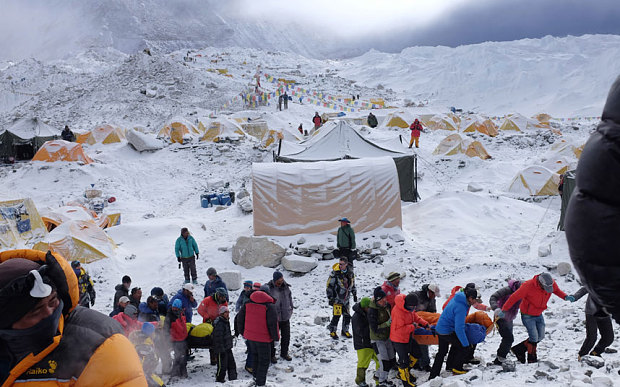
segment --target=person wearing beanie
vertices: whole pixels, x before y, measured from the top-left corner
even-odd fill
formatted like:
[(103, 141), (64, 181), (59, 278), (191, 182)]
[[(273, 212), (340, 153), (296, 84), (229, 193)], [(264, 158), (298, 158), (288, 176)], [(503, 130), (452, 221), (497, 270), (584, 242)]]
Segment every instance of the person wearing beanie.
[[(220, 314), (219, 310), (223, 306), (228, 306), (227, 297), (228, 294), (225, 288), (217, 288), (215, 292), (208, 297), (204, 298), (198, 307), (197, 311), (199, 315), (203, 317), (203, 323), (213, 323)], [(217, 364), (217, 357), (215, 352), (211, 348), (210, 353), (211, 366)]]
[(219, 316), (213, 322), (213, 328), (212, 337), (213, 341), (212, 350), (216, 358), (217, 369), (216, 374), (216, 382), (225, 383), (226, 374), (228, 373), (228, 380), (232, 381), (237, 379), (237, 375), (236, 364), (232, 350), (233, 346), (233, 338), (231, 332), (229, 316), (229, 308), (222, 304), (219, 308)]
[(396, 296), (400, 293), (399, 285), (401, 280), (401, 274), (396, 272), (390, 272), (385, 282), (381, 286), (382, 290), (386, 293), (387, 299), (388, 304), (391, 309), (394, 305), (394, 300)]
[[(246, 280), (243, 284), (243, 288), (236, 303), (236, 312), (238, 313), (245, 304), (250, 301), (250, 296), (252, 292), (256, 290), (253, 286), (255, 284), (250, 280)], [(253, 369), (252, 360), (253, 356), (251, 350), (248, 340), (245, 340), (246, 348), (246, 353), (245, 370), (252, 374), (254, 370)], [(237, 317), (235, 317), (235, 328), (237, 323)], [(260, 290), (260, 283), (258, 287)]]
[[(132, 344), (123, 334), (121, 326), (111, 319), (97, 311), (79, 306), (79, 290), (77, 278), (70, 264), (58, 253), (24, 250), (0, 251), (0, 385), (13, 386), (65, 385), (68, 379), (78, 385), (110, 385), (147, 386), (139, 358)], [(75, 343), (79, 343), (79, 351), (75, 347)]]
[(356, 349), (358, 361), (355, 382), (357, 386), (368, 386), (365, 381), (366, 377), (366, 371), (373, 359), (377, 370), (379, 369), (379, 361), (376, 355), (371, 342), (369, 329), (368, 314), (371, 298), (365, 297), (353, 306), (352, 326), (354, 350)]
[[(422, 312), (437, 313), (436, 298), (440, 296), (439, 286), (436, 284), (423, 284), (420, 290), (413, 292), (417, 297), (418, 301), (416, 308), (416, 312)], [(428, 345), (419, 345), (421, 353), (421, 357), (414, 367), (414, 369), (430, 372), (430, 358)]]
[(415, 378), (411, 374), (411, 369), (421, 356), (421, 354), (418, 343), (413, 338), (413, 333), (417, 325), (426, 329), (430, 329), (429, 325), (425, 320), (418, 316), (415, 310), (418, 302), (417, 297), (414, 293), (396, 295), (395, 304), (391, 311), (392, 315), (392, 323), (390, 327), (390, 339), (393, 343), (395, 351), (398, 355), (398, 363), (399, 377), (405, 387), (415, 386)]
[(389, 370), (393, 368), (396, 364), (395, 352), (393, 347), (393, 343), (389, 340), (391, 323), (390, 308), (386, 296), (380, 285), (373, 290), (373, 298), (369, 305), (369, 309), (367, 313), (369, 326), (369, 334), (372, 345), (377, 348), (377, 355), (380, 362), (380, 366), (377, 373), (379, 385), (387, 383), (388, 374)]
[(447, 365), (455, 375), (463, 374), (467, 372), (463, 368), (464, 357), (470, 345), (465, 330), (465, 320), (469, 309), (474, 303), (478, 302), (478, 291), (474, 288), (466, 287), (463, 291), (456, 292), (450, 302), (440, 316), (435, 329), (438, 335), (438, 343), (439, 347), (430, 373), (429, 380), (439, 376), (446, 355), (450, 352), (448, 359), (450, 363)]
[(79, 305), (89, 308), (90, 306), (94, 306), (95, 302), (96, 294), (94, 287), (94, 284), (90, 276), (82, 266), (80, 262), (76, 260), (71, 262), (71, 266), (75, 274), (78, 279), (78, 284), (80, 292), (80, 300)]
[(143, 370), (148, 382), (148, 386), (161, 386), (165, 384), (157, 372), (157, 368), (160, 360), (156, 346), (155, 342), (158, 335), (155, 332), (155, 325), (152, 323), (144, 322), (139, 330), (134, 331), (129, 335), (129, 339), (136, 349), (140, 358)]
[(207, 274), (208, 280), (204, 287), (205, 298), (213, 295), (218, 288), (223, 288), (226, 292), (226, 301), (229, 301), (227, 285), (226, 284), (217, 273), (215, 268), (211, 267), (207, 270)]
[(182, 288), (178, 290), (176, 294), (172, 298), (169, 304), (169, 308), (171, 307), (173, 302), (178, 299), (182, 303), (180, 308), (185, 315), (186, 322), (192, 323), (193, 309), (194, 307), (195, 309), (198, 305), (194, 298), (193, 293), (195, 289), (192, 283), (185, 283)]
[(164, 331), (168, 333), (170, 338), (174, 355), (171, 373), (171, 377), (187, 378), (187, 344), (186, 340), (188, 335), (186, 314), (183, 311), (183, 302), (181, 298), (174, 298), (171, 302), (171, 306), (166, 316), (164, 323)]
[[(450, 295), (446, 301), (443, 305), (442, 309), (445, 309), (454, 296), (458, 292), (462, 292), (466, 289), (469, 288), (473, 289), (478, 290), (478, 287), (473, 283), (469, 283), (464, 287), (458, 286), (458, 285), (453, 288)], [(475, 309), (482, 311), (489, 312), (493, 309), (481, 302), (483, 301), (479, 300), (472, 305)]]
[(508, 285), (498, 290), (491, 295), (489, 301), (489, 305), (494, 311), (495, 318), (496, 320), (497, 330), (502, 338), (501, 342), (497, 351), (496, 357), (492, 363), (496, 365), (501, 365), (505, 360), (514, 340), (513, 331), (513, 320), (516, 318), (521, 301), (518, 301), (505, 313), (503, 318), (499, 318), (499, 316), (501, 309), (508, 299), (521, 285), (521, 281), (512, 279), (508, 280)]
[(522, 323), (527, 328), (528, 338), (510, 349), (521, 363), (525, 363), (527, 354), (527, 363), (533, 363), (537, 362), (537, 344), (544, 338), (545, 330), (545, 322), (542, 314), (547, 308), (547, 302), (553, 293), (557, 296), (566, 301), (574, 302), (575, 298), (571, 295), (566, 295), (558, 286), (549, 273), (544, 272), (523, 283), (507, 300), (498, 313), (498, 318), (504, 318), (511, 308), (519, 301), (521, 301), (520, 310)]
[(164, 293), (164, 290), (160, 287), (155, 287), (153, 288), (152, 288), (150, 293), (158, 302), (158, 308), (160, 316), (165, 316), (167, 312), (169, 301), (168, 295)]
[(351, 262), (354, 258), (354, 252), (356, 248), (355, 234), (350, 221), (345, 217), (344, 217), (340, 219), (339, 218), (340, 226), (337, 231), (337, 250), (334, 251), (336, 257), (344, 257)]
[[(278, 316), (278, 324), (281, 336), (280, 345), (280, 357), (288, 361), (293, 360), (289, 353), (290, 335), (290, 319), (292, 315), (294, 307), (290, 285), (284, 280), (283, 275), (280, 271), (275, 271), (273, 274), (273, 279), (267, 284), (269, 288), (269, 293), (276, 301), (275, 305)], [(277, 363), (275, 344), (272, 342), (271, 355), (271, 363)]]
[(262, 285), (260, 282), (254, 282), (253, 286), (253, 290), (260, 290), (260, 289)]
[(349, 300), (351, 295), (353, 295), (354, 302), (357, 302), (357, 296), (355, 284), (355, 274), (350, 266), (347, 258), (341, 257), (339, 261), (332, 266), (332, 271), (328, 279), (327, 284), (326, 291), (329, 305), (333, 307), (332, 311), (333, 315), (332, 319), (328, 327), (331, 336), (334, 340), (338, 340), (337, 329), (341, 314), (344, 316), (342, 325), (341, 334), (347, 338), (353, 337), (348, 330), (351, 318), (349, 310)]
[(127, 275), (123, 275), (121, 284), (115, 285), (115, 293), (113, 303), (113, 310), (110, 315), (111, 316), (119, 313), (120, 311), (118, 308), (119, 303), (119, 299), (124, 296), (129, 297), (129, 290), (131, 286), (131, 278)]
[(177, 239), (175, 243), (175, 254), (180, 267), (181, 265), (184, 273), (185, 283), (190, 283), (190, 273), (191, 275), (192, 283), (197, 285), (197, 276), (196, 261), (199, 257), (199, 250), (196, 241), (190, 234), (187, 228), (181, 228), (181, 234)]

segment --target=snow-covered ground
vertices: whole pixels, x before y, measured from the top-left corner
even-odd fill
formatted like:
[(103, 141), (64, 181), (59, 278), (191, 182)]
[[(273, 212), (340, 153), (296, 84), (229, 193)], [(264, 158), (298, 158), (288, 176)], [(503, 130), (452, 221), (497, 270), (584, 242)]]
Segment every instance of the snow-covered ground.
[[(245, 89), (258, 64), (266, 74), (296, 80), (302, 87), (334, 95), (384, 98), (395, 108), (375, 111), (381, 122), (388, 112), (404, 110), (409, 116), (424, 109), (444, 113), (453, 105), (491, 116), (517, 110), (527, 115), (543, 111), (565, 117), (600, 115), (606, 94), (617, 72), (619, 36), (593, 36), (578, 38), (550, 38), (449, 48), (411, 48), (395, 56), (373, 52), (348, 61), (320, 61), (286, 53), (234, 48), (224, 49), (208, 48), (193, 52), (196, 62), (184, 63), (185, 51), (163, 56), (91, 51), (65, 61), (47, 63), (28, 60), (2, 67), (0, 109), (3, 124), (20, 115), (36, 115), (59, 127), (67, 123), (78, 132), (108, 122), (128, 128), (138, 124), (155, 133), (171, 115), (200, 120)], [(448, 131), (428, 131), (422, 134), (419, 161), (421, 202), (402, 204), (404, 243), (381, 238), (383, 230), (357, 235), (359, 246), (380, 242), (388, 252), (381, 262), (356, 262), (358, 296), (372, 296), (372, 289), (384, 281), (381, 273), (397, 268), (408, 272), (400, 287), (405, 292), (416, 290), (424, 283), (437, 282), (442, 290), (441, 304), (453, 286), (473, 282), (479, 285), (485, 301), (511, 277), (525, 279), (569, 259), (564, 233), (556, 230), (561, 204), (558, 196), (534, 200), (508, 192), (508, 186), (519, 170), (543, 162), (550, 154), (551, 144), (563, 138), (579, 146), (585, 142), (597, 121), (556, 122), (563, 136), (545, 130), (516, 133), (501, 132), (496, 138), (473, 133), (492, 156), (492, 160), (431, 154)], [(218, 212), (200, 207), (199, 197), (214, 181), (230, 182), (233, 189), (251, 188), (251, 162), (271, 162), (271, 151), (257, 150), (256, 141), (246, 139), (235, 145), (192, 142), (189, 146), (174, 144), (153, 153), (138, 153), (126, 143), (84, 146), (94, 164), (26, 162), (0, 168), (0, 200), (31, 197), (38, 207), (55, 207), (81, 196), (91, 184), (118, 199), (109, 207), (122, 213), (122, 225), (108, 229), (108, 235), (118, 244), (117, 255), (85, 266), (96, 281), (97, 309), (106, 313), (112, 308), (113, 289), (123, 274), (130, 274), (135, 285), (147, 291), (158, 285), (171, 294), (179, 289), (183, 279), (172, 250), (181, 227), (188, 227), (200, 246), (198, 297), (202, 295), (207, 267), (240, 270), (244, 279), (268, 283), (274, 270), (269, 268), (245, 269), (232, 264), (230, 248), (239, 236), (252, 236), (252, 215), (244, 215), (236, 205)], [(316, 269), (302, 277), (283, 271), (292, 288), (296, 308), (291, 321), (293, 362), (279, 362), (269, 370), (268, 382), (277, 385), (353, 386), (357, 359), (351, 341), (329, 339), (325, 324), (315, 324), (315, 318), (331, 315), (323, 290), (334, 261), (320, 261)], [(584, 337), (584, 300), (571, 304), (552, 297), (547, 314), (547, 336), (539, 347), (539, 358), (552, 362), (517, 366), (517, 373), (501, 373), (497, 367), (475, 366), (468, 375), (445, 378), (445, 383), (456, 381), (479, 386), (563, 385), (606, 382), (619, 384), (620, 354), (605, 354), (606, 367), (598, 370), (577, 362), (577, 352)], [(309, 128), (314, 111), (331, 112), (326, 108), (290, 102), (288, 110), (278, 113), (273, 105), (242, 113), (239, 103), (226, 110), (239, 116), (260, 116), (273, 128), (294, 134), (300, 122)], [(213, 385), (215, 372), (205, 351), (199, 351), (189, 365), (190, 379), (172, 384), (179, 386)], [(408, 130), (380, 127), (363, 131), (369, 138), (409, 152), (397, 139), (408, 136)], [(234, 348), (240, 379), (226, 385), (247, 386), (252, 378), (242, 369), (245, 347), (240, 341)], [(477, 355), (487, 362), (492, 361), (500, 339), (497, 333), (478, 346)], [(554, 277), (567, 294), (580, 288), (574, 276)], [(305, 235), (307, 245), (328, 243), (329, 234)], [(426, 108), (404, 108), (405, 98), (430, 102)], [(297, 242), (298, 236), (273, 238), (283, 246)], [(515, 325), (516, 341), (527, 336), (518, 318)], [(154, 85), (160, 97), (151, 98), (139, 92)], [(551, 246), (551, 255), (542, 258), (537, 255), (540, 246)], [(232, 78), (205, 70), (226, 67)], [(482, 192), (468, 192), (469, 183), (482, 187)], [(426, 381), (427, 373), (418, 373), (420, 385)], [(348, 113), (348, 117), (367, 116), (365, 112)], [(230, 293), (235, 301), (239, 291)]]

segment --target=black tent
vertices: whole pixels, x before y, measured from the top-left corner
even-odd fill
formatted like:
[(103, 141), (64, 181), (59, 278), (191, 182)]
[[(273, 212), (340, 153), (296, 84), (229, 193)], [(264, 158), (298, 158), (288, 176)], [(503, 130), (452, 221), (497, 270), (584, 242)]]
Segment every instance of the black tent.
[(58, 139), (60, 135), (60, 131), (44, 123), (39, 118), (22, 118), (17, 120), (8, 128), (0, 132), (0, 159), (6, 161), (11, 158), (14, 160), (30, 160), (36, 152), (45, 142)]
[(576, 184), (576, 170), (566, 172), (563, 176), (563, 182), (561, 194), (561, 213), (559, 222), (557, 227), (559, 231), (560, 230), (564, 231), (564, 225), (566, 210), (568, 206), (571, 196)]
[(274, 153), (274, 161), (281, 162), (301, 162), (332, 161), (346, 159), (352, 159), (390, 156), (394, 161), (398, 172), (401, 200), (415, 203), (419, 198), (417, 190), (417, 155), (386, 149), (366, 139), (344, 121), (336, 122), (332, 129), (322, 128), (323, 132), (316, 138), (306, 141), (307, 147), (301, 151), (283, 155)]

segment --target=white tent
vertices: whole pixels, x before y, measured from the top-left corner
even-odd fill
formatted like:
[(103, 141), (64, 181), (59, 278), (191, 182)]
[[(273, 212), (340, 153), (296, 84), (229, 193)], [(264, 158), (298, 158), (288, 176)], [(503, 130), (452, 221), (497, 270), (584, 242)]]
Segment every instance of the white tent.
[(253, 186), (254, 226), (254, 235), (294, 235), (302, 233), (317, 233), (334, 231), (338, 228), (337, 218), (344, 216), (350, 219), (356, 232), (368, 231), (380, 228), (402, 227), (401, 206), (398, 175), (395, 164), (390, 157), (382, 157), (328, 162), (293, 163), (254, 163), (252, 167)]

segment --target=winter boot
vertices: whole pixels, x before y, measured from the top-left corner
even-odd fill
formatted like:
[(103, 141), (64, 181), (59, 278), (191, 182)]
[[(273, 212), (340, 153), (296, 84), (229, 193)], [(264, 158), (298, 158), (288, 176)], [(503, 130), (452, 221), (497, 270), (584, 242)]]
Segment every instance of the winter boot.
[(345, 331), (341, 331), (341, 335), (346, 338), (352, 338), (352, 337), (351, 333), (347, 330)]
[(524, 364), (525, 364), (526, 360), (526, 356), (525, 355), (527, 351), (527, 347), (526, 344), (529, 340), (524, 340), (524, 341), (516, 345), (511, 348), (511, 352), (516, 356), (518, 361)]
[(336, 340), (340, 339), (339, 338), (336, 332), (335, 331), (331, 331), (333, 332), (330, 332), (330, 337), (332, 337), (332, 339)]
[(454, 368), (451, 370), (454, 375), (462, 375), (467, 373), (468, 371), (463, 369), (459, 370), (459, 369)]
[(592, 350), (589, 355), (591, 356), (602, 357), (601, 354), (594, 350)]
[(366, 373), (367, 368), (363, 368), (359, 367), (358, 366), (355, 381), (356, 385), (360, 386), (365, 385), (367, 385), (365, 381)]
[(398, 369), (399, 373), (399, 378), (402, 382), (403, 383), (403, 387), (416, 387), (415, 383), (411, 380), (411, 376), (408, 368), (403, 368), (399, 367)]
[(410, 362), (409, 364), (409, 368), (413, 368), (417, 362), (419, 360), (413, 356), (410, 353), (409, 358)]
[(527, 362), (530, 363), (536, 363), (537, 361), (537, 355), (536, 351), (537, 347), (537, 343), (531, 343), (528, 341), (526, 341), (527, 353)]

